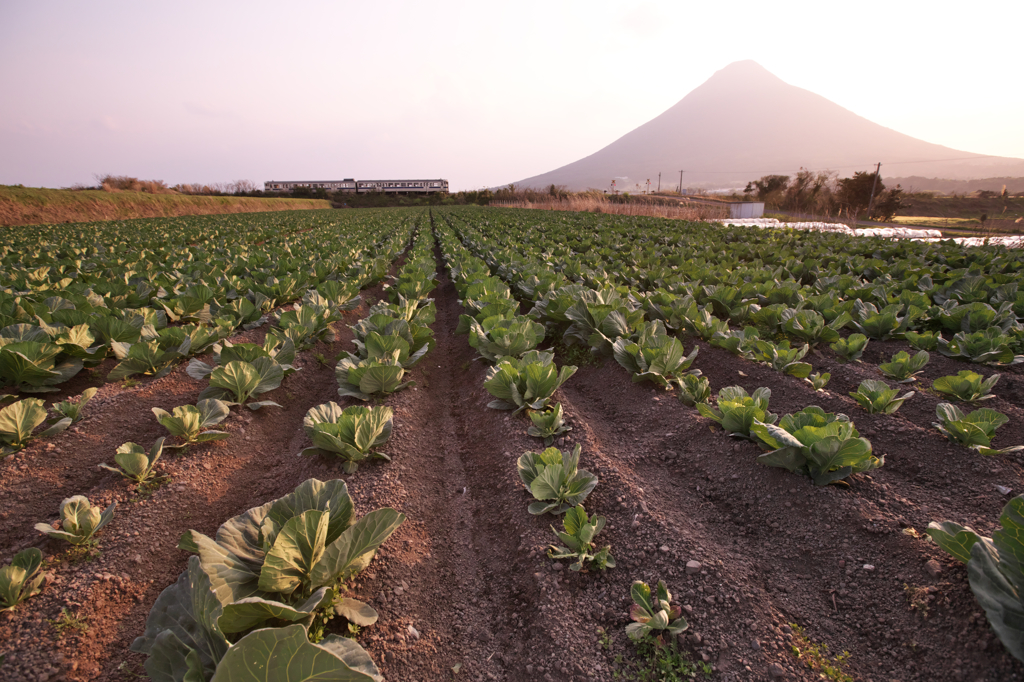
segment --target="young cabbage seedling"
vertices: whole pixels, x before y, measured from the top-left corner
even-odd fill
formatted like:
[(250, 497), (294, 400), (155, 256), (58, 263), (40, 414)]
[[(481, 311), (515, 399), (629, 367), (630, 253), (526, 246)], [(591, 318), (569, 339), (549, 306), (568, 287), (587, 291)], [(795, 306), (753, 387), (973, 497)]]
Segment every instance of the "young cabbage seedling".
[(578, 443), (571, 453), (563, 453), (555, 448), (548, 448), (541, 453), (525, 452), (518, 460), (518, 473), (523, 484), (538, 501), (529, 505), (529, 513), (539, 515), (549, 512), (559, 515), (582, 503), (597, 485), (598, 478), (589, 471), (578, 469), (581, 447)]
[[(261, 401), (247, 402), (250, 398), (273, 390), (279, 387), (285, 375), (283, 366), (269, 357), (257, 357), (251, 362), (236, 360), (215, 368), (209, 374), (210, 384), (199, 396), (200, 400), (212, 398), (220, 399), (230, 405), (244, 405), (254, 411), (267, 406), (281, 406), (274, 401)], [(228, 398), (235, 398), (232, 403)]]
[(898, 390), (889, 388), (883, 381), (865, 380), (859, 386), (857, 391), (849, 393), (864, 409), (873, 414), (878, 413), (891, 414), (897, 411), (904, 401), (916, 394), (912, 391), (897, 398)]
[(40, 592), (47, 574), (39, 572), (43, 559), (42, 552), (37, 548), (29, 548), (16, 554), (11, 564), (0, 567), (0, 612), (13, 611), (17, 605)]
[(586, 566), (602, 570), (616, 566), (614, 559), (610, 554), (610, 546), (606, 546), (595, 553), (593, 539), (606, 526), (606, 517), (600, 516), (587, 517), (584, 506), (580, 505), (569, 510), (563, 520), (564, 532), (559, 531), (552, 526), (552, 530), (566, 546), (549, 546), (548, 557), (552, 559), (576, 559), (570, 566), (570, 570), (578, 572)]
[(513, 410), (514, 415), (525, 409), (541, 410), (547, 407), (554, 392), (577, 371), (577, 366), (565, 365), (559, 369), (555, 364), (553, 353), (531, 350), (518, 359), (507, 357), (495, 366), (488, 369), (484, 386), (487, 391), (496, 398), (487, 405), (492, 409)]
[(717, 422), (733, 437), (757, 440), (751, 433), (751, 426), (756, 422), (771, 424), (778, 420), (778, 415), (768, 412), (771, 390), (766, 387), (760, 387), (750, 395), (741, 386), (729, 386), (721, 389), (718, 394), (717, 408), (704, 403), (698, 403), (697, 408), (701, 415)]
[(152, 411), (159, 422), (174, 436), (181, 438), (184, 442), (178, 445), (168, 445), (167, 448), (184, 448), (192, 444), (225, 439), (230, 437), (230, 433), (213, 430), (204, 431), (224, 420), (230, 414), (230, 405), (218, 399), (206, 399), (198, 402), (195, 406), (186, 405), (173, 408), (173, 413), (169, 413), (162, 409), (154, 407)]
[(991, 399), (997, 396), (989, 392), (999, 379), (1001, 375), (996, 373), (985, 379), (982, 375), (969, 370), (962, 370), (955, 376), (946, 376), (936, 379), (933, 383), (933, 389), (943, 394), (952, 396), (962, 401), (973, 403)]
[(653, 594), (651, 588), (643, 581), (635, 581), (631, 588), (631, 594), (634, 604), (631, 608), (630, 617), (634, 622), (627, 625), (626, 630), (628, 636), (634, 640), (639, 640), (655, 632), (657, 636), (666, 633), (673, 637), (686, 630), (688, 626), (680, 607), (671, 605), (672, 596), (663, 581), (659, 581)]
[(555, 437), (561, 434), (572, 430), (572, 427), (564, 426), (562, 406), (557, 402), (553, 407), (544, 411), (533, 411), (528, 413), (533, 425), (528, 428), (528, 435), (538, 438), (543, 438), (546, 447), (551, 445)]
[(983, 407), (965, 416), (957, 407), (949, 403), (939, 403), (936, 410), (938, 420), (932, 424), (950, 440), (976, 450), (981, 454), (987, 456), (1012, 452), (1024, 449), (1024, 445), (1015, 446), (997, 450), (989, 447), (996, 430), (1009, 421), (1008, 417), (997, 411)]
[(926, 331), (922, 332), (907, 331), (904, 335), (905, 339), (911, 347), (917, 350), (930, 351), (936, 350), (938, 345), (939, 340), (943, 338), (941, 332)]
[(874, 457), (870, 441), (861, 437), (847, 415), (827, 413), (819, 407), (811, 405), (796, 413), (785, 415), (778, 426), (756, 422), (751, 429), (753, 434), (772, 451), (758, 457), (757, 461), (765, 465), (783, 468), (810, 476), (815, 484), (821, 486), (832, 484), (843, 486), (849, 485), (843, 479), (854, 473), (860, 473), (884, 466), (884, 457)]
[(831, 349), (837, 353), (844, 362), (859, 361), (868, 343), (868, 338), (863, 334), (855, 333), (846, 338), (841, 338), (830, 345)]
[(354, 473), (361, 462), (373, 457), (390, 461), (390, 456), (374, 450), (390, 438), (393, 427), (393, 409), (386, 406), (365, 407), (357, 405), (343, 409), (334, 402), (329, 402), (310, 409), (304, 419), (304, 429), (313, 442), (313, 447), (302, 450), (299, 455), (310, 455), (331, 453), (345, 460), (344, 469), (346, 473)]
[(710, 398), (710, 383), (707, 377), (688, 374), (678, 379), (674, 382), (679, 390), (679, 400), (684, 404), (690, 407), (694, 407), (698, 404), (706, 404)]
[(115, 462), (119, 468), (103, 464), (98, 465), (99, 467), (119, 474), (141, 485), (155, 476), (154, 466), (161, 456), (164, 445), (164, 438), (162, 437), (155, 441), (148, 455), (142, 447), (132, 442), (125, 443), (118, 447), (115, 456)]
[(78, 401), (62, 401), (52, 405), (52, 409), (62, 417), (71, 419), (73, 424), (78, 422), (83, 418), (82, 411), (85, 405), (95, 396), (98, 391), (97, 387), (91, 387), (83, 391)]
[(930, 356), (927, 351), (922, 350), (913, 356), (902, 350), (894, 355), (889, 363), (882, 363), (879, 368), (883, 375), (902, 383), (913, 382), (924, 367), (929, 362)]
[(830, 373), (819, 373), (821, 372), (812, 374), (804, 379), (806, 381), (811, 384), (811, 385), (815, 391), (822, 391), (828, 383), (831, 377)]
[[(43, 400), (35, 398), (28, 398), (9, 405), (0, 410), (0, 459), (23, 449), (34, 436), (33, 431), (47, 420), (47, 414)], [(41, 436), (51, 436), (61, 432), (68, 428), (73, 422), (69, 417), (61, 419), (36, 435)]]
[(60, 508), (60, 529), (54, 529), (50, 524), (40, 523), (35, 524), (35, 529), (54, 539), (64, 540), (76, 546), (95, 544), (94, 535), (106, 525), (113, 518), (116, 505), (115, 501), (101, 513), (98, 507), (93, 507), (85, 496), (75, 495), (62, 501)]

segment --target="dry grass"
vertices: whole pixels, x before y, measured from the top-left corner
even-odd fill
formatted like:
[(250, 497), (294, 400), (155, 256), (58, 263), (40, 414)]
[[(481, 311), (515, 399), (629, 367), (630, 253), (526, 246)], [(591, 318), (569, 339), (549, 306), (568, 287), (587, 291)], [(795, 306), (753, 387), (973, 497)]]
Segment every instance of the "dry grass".
[(646, 216), (698, 221), (703, 221), (729, 217), (729, 207), (704, 204), (677, 202), (649, 202), (637, 197), (627, 203), (613, 202), (601, 195), (588, 194), (571, 196), (562, 198), (552, 196), (546, 197), (540, 196), (532, 200), (520, 199), (491, 201), (490, 206), (562, 211), (604, 213), (620, 215)]
[(168, 188), (165, 182), (161, 180), (142, 180), (129, 176), (117, 176), (108, 174), (97, 178), (98, 184), (103, 191), (110, 192), (130, 191), (135, 192), (144, 192), (152, 194), (175, 194), (174, 190)]
[(113, 193), (101, 190), (62, 190), (8, 186), (0, 186), (0, 226), (43, 224), (181, 216), (330, 208), (330, 202), (321, 200), (273, 198), (187, 196), (174, 193), (154, 193), (119, 189)]

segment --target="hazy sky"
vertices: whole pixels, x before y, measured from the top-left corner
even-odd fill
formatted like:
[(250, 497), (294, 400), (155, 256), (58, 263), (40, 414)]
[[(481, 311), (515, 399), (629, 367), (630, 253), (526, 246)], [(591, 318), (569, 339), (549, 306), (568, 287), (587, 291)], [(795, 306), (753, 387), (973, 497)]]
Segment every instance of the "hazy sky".
[(95, 174), (126, 174), (167, 183), (444, 176), (455, 190), (497, 185), (539, 174), (586, 156), (664, 111), (728, 63), (751, 58), (788, 83), (811, 90), (875, 122), (927, 141), (978, 153), (1024, 158), (1024, 91), (1018, 84), (1024, 59), (1024, 1), (961, 2), (896, 0), (848, 2), (538, 2), (147, 2), (0, 0), (0, 183), (55, 187), (94, 182)]

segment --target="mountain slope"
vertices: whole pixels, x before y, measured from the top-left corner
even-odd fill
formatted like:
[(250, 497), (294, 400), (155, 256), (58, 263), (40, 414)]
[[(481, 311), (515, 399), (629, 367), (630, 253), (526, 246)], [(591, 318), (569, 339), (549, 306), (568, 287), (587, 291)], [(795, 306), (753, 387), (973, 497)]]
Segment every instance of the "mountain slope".
[(617, 187), (625, 189), (663, 172), (662, 187), (671, 187), (678, 182), (678, 170), (685, 170), (684, 185), (736, 186), (769, 173), (793, 174), (802, 167), (817, 170), (834, 170), (846, 176), (882, 161), (882, 175), (970, 178), (992, 176), (1024, 176), (1024, 160), (974, 154), (928, 143), (871, 122), (814, 93), (785, 83), (753, 61), (740, 61), (723, 68), (667, 111), (593, 154), (561, 168), (514, 183), (526, 187), (543, 187), (551, 184), (564, 185), (571, 189), (608, 188), (612, 179), (618, 177)]

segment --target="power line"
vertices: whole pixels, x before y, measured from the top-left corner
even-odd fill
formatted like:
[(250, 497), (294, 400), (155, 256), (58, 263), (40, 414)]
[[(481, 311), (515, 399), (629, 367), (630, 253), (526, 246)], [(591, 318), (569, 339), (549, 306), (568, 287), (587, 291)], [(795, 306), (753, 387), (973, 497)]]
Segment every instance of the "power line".
[[(977, 155), (969, 157), (955, 157), (940, 159), (926, 159), (910, 161), (905, 161), (887, 162), (887, 165), (901, 165), (923, 163), (930, 163), (963, 160), (973, 160), (985, 158), (1010, 158), (993, 155)], [(701, 170), (697, 171), (691, 169), (691, 172), (707, 174), (769, 174), (783, 172), (787, 172), (780, 170), (738, 170), (716, 171)], [(845, 165), (839, 166), (828, 166), (819, 170), (835, 170), (851, 168), (861, 168), (867, 166), (874, 165), (875, 161), (866, 163)]]

